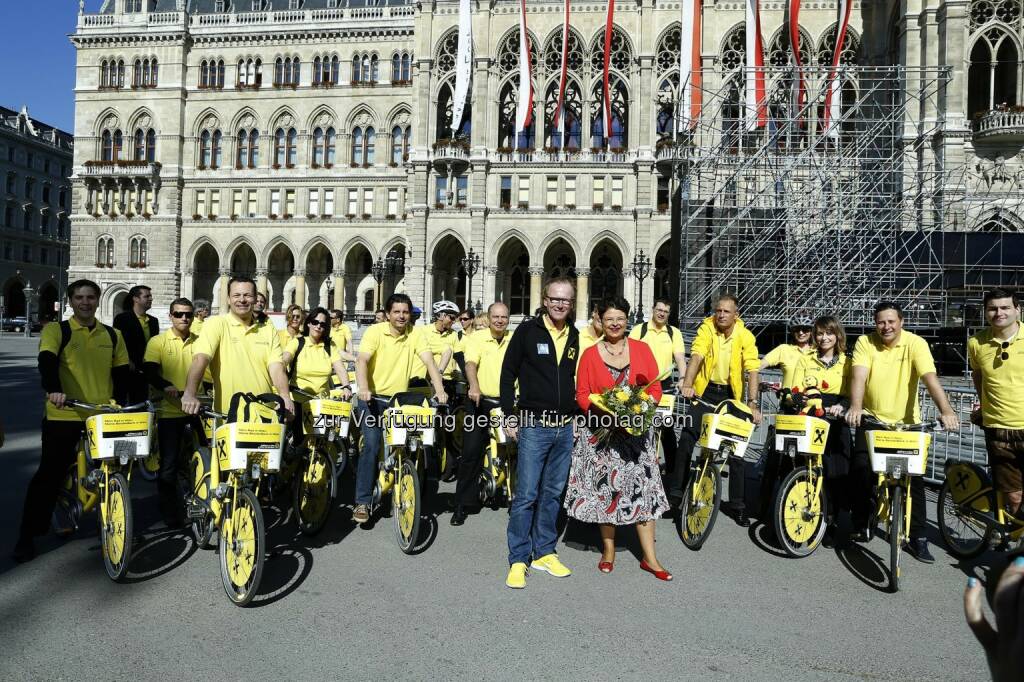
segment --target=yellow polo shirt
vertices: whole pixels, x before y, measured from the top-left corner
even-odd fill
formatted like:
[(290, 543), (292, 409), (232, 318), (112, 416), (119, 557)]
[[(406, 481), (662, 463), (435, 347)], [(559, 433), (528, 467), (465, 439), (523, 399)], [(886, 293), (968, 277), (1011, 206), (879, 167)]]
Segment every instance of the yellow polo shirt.
[[(183, 339), (176, 334), (172, 328), (150, 339), (147, 344), (144, 356), (144, 363), (154, 363), (160, 366), (160, 375), (180, 391), (185, 388), (188, 372), (192, 362), (197, 335), (191, 329), (187, 339)], [(160, 404), (159, 409), (160, 416), (164, 418), (172, 418), (185, 416), (178, 406), (164, 399)]]
[(293, 337), (288, 328), (284, 328), (286, 329), (276, 330), (279, 338), (279, 343), (282, 350), (294, 339), (298, 338), (298, 335), (294, 336)]
[(228, 314), (208, 318), (198, 339), (193, 348), (193, 354), (204, 354), (211, 358), (211, 369), (215, 390), (215, 411), (227, 412), (232, 396), (239, 392), (251, 392), (257, 395), (274, 391), (269, 372), (271, 364), (283, 362), (279, 334), (270, 321), (248, 325), (235, 315)]
[(716, 329), (715, 334), (716, 356), (716, 361), (711, 373), (710, 380), (711, 383), (728, 385), (730, 382), (730, 369), (731, 363), (733, 338), (735, 333), (727, 337)]
[(569, 334), (569, 325), (568, 320), (560, 331), (555, 327), (546, 313), (543, 317), (543, 322), (546, 328), (553, 340), (556, 352), (556, 365), (560, 363), (566, 347)]
[[(643, 325), (639, 324), (633, 327), (630, 333), (629, 338), (643, 341), (649, 346), (657, 362), (659, 373), (664, 373), (667, 368), (670, 372), (663, 378), (671, 378), (671, 369), (674, 365), (674, 353), (685, 353), (685, 344), (680, 329), (667, 325), (659, 330), (652, 322), (648, 322), (646, 335), (641, 336)], [(673, 330), (670, 339), (669, 329)]]
[(594, 335), (592, 326), (589, 322), (583, 329), (579, 331), (579, 353), (580, 357), (590, 347), (597, 344), (600, 339), (603, 338), (603, 334), (598, 336)]
[[(967, 347), (969, 364), (974, 374), (980, 374), (981, 394), (980, 399), (984, 427), (1015, 430), (1024, 429), (1024, 341), (1020, 330), (1004, 351), (1001, 341), (993, 338), (991, 329), (986, 329), (971, 337)], [(1004, 352), (1009, 356), (1006, 360), (1001, 359)]]
[(339, 351), (350, 351), (352, 344), (352, 333), (350, 329), (343, 321), (338, 327), (332, 327), (330, 331), (330, 337), (332, 342), (332, 346), (337, 346)]
[[(433, 356), (435, 365), (439, 365), (442, 355), (446, 349), (450, 349), (453, 356), (456, 351), (456, 344), (458, 340), (457, 332), (450, 330), (443, 333), (437, 330), (435, 324), (431, 323), (427, 325), (416, 327), (413, 333), (421, 337)], [(414, 360), (413, 378), (427, 378), (427, 371), (425, 366), (418, 356)], [(452, 379), (454, 370), (458, 367), (453, 358), (448, 364), (442, 374), (443, 379)]]
[(487, 397), (496, 399), (500, 397), (500, 378), (503, 360), (506, 351), (509, 344), (510, 334), (507, 330), (501, 339), (495, 339), (488, 329), (485, 335), (482, 329), (480, 334), (475, 334), (466, 345), (465, 354), (465, 364), (474, 363), (477, 367), (477, 377), (481, 394)]
[(782, 387), (791, 388), (796, 386), (803, 390), (805, 377), (812, 376), (817, 380), (817, 385), (821, 393), (849, 397), (852, 363), (845, 354), (839, 356), (838, 360), (833, 366), (827, 367), (818, 357), (816, 353), (802, 354), (791, 378), (791, 383), (784, 383)]
[(190, 328), (190, 332), (198, 336), (200, 333), (204, 323), (204, 321), (198, 317), (194, 317), (191, 323)]
[(147, 343), (150, 339), (150, 333), (148, 320), (148, 316), (145, 314), (141, 316), (136, 316), (142, 328), (143, 335)]
[(412, 331), (409, 327), (400, 335), (394, 335), (389, 322), (385, 321), (368, 327), (362, 338), (359, 348), (359, 354), (365, 353), (370, 356), (368, 364), (368, 389), (374, 395), (389, 396), (406, 391), (413, 371), (414, 362), (420, 353), (429, 351), (425, 337)]
[(813, 345), (803, 350), (793, 344), (786, 343), (778, 346), (764, 356), (763, 363), (769, 367), (781, 366), (783, 370), (782, 385), (787, 388), (792, 388), (799, 385), (795, 380), (795, 375), (803, 357), (816, 354)]
[[(71, 339), (59, 358), (58, 373), (62, 391), (68, 398), (96, 404), (108, 404), (113, 395), (112, 368), (128, 365), (129, 361), (126, 347), (120, 331), (115, 329), (116, 348), (111, 348), (111, 338), (108, 332), (97, 319), (92, 329), (81, 326), (73, 316), (69, 321), (71, 332)], [(39, 352), (50, 352), (57, 356), (61, 342), (60, 324), (49, 324), (44, 327), (40, 335)], [(89, 414), (81, 414), (69, 408), (58, 409), (46, 399), (45, 404), (45, 419), (56, 421), (83, 421)]]
[(855, 346), (852, 363), (853, 367), (866, 367), (869, 372), (865, 389), (863, 407), (881, 420), (889, 422), (916, 423), (920, 421), (918, 386), (921, 376), (936, 372), (934, 361), (927, 342), (919, 336), (904, 330), (892, 348), (886, 347), (877, 333), (859, 336)]
[(296, 359), (295, 354), (298, 347), (298, 338), (294, 337), (283, 351), (292, 356), (292, 361), (295, 365), (295, 383), (300, 389), (316, 394), (320, 394), (329, 388), (330, 377), (333, 373), (333, 363), (341, 360), (340, 355), (340, 349), (332, 342), (330, 355), (328, 355), (323, 341), (314, 344), (310, 337), (306, 338), (301, 352)]

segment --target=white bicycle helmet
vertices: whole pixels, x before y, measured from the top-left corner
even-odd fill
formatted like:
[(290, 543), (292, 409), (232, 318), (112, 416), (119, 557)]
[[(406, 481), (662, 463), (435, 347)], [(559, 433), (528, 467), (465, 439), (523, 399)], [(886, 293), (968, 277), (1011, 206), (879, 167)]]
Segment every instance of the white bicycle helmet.
[(790, 322), (790, 327), (794, 328), (805, 327), (809, 328), (813, 326), (813, 321), (810, 316), (804, 314), (800, 314), (793, 317)]
[(459, 307), (453, 302), (446, 300), (442, 300), (433, 303), (431, 311), (433, 316), (436, 318), (443, 314), (451, 314), (457, 316), (460, 312)]

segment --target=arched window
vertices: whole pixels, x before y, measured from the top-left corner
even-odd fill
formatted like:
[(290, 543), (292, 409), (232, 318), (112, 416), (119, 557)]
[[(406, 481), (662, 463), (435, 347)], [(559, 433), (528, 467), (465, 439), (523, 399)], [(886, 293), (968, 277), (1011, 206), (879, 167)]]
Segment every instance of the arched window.
[(354, 129), (352, 137), (352, 163), (356, 165), (363, 165), (363, 129), (358, 127)]
[(239, 60), (237, 70), (237, 85), (240, 87), (257, 88), (261, 85), (262, 79), (262, 63), (260, 59), (247, 58), (247, 59)]
[(530, 149), (534, 147), (535, 117), (528, 127), (517, 135), (516, 126), (516, 113), (518, 94), (518, 77), (509, 80), (503, 88), (499, 100), (499, 147), (507, 148)]
[(370, 82), (376, 83), (379, 79), (379, 73), (378, 58), (376, 55), (372, 55), (370, 63)]
[(351, 80), (354, 82), (358, 82), (362, 79), (360, 78), (361, 70), (361, 59), (359, 55), (354, 55), (352, 62), (352, 73)]
[(257, 168), (259, 164), (259, 132), (254, 129), (249, 131), (243, 130), (239, 130), (238, 137), (236, 164), (236, 168)]
[(129, 267), (138, 268), (145, 268), (148, 264), (148, 242), (146, 237), (135, 236), (130, 239), (130, 258)]
[(101, 74), (100, 77), (100, 89), (110, 87), (110, 68), (108, 60), (102, 60), (100, 67)]
[(146, 132), (140, 128), (135, 131), (134, 138), (134, 153), (133, 160), (145, 160), (146, 156)]
[(222, 134), (220, 130), (216, 130), (213, 134), (212, 139), (212, 163), (210, 167), (215, 169), (220, 167), (222, 162)]
[(376, 135), (374, 127), (367, 127), (365, 134), (365, 164), (369, 165), (373, 165), (375, 161), (375, 145)]
[(401, 56), (397, 53), (395, 53), (392, 58), (392, 72), (391, 79), (396, 82), (402, 80), (401, 75)]
[(391, 163), (395, 165), (401, 164), (405, 153), (403, 129), (399, 126), (393, 126), (391, 134), (391, 142), (392, 146)]
[(142, 59), (136, 59), (134, 63), (134, 68), (133, 87), (143, 87), (143, 76)]
[(326, 164), (332, 167), (336, 160), (336, 130), (331, 126), (326, 132), (325, 142), (326, 158)]
[(320, 85), (324, 79), (323, 77), (322, 62), (320, 57), (316, 56), (313, 61), (313, 70), (312, 81), (314, 85)]
[(112, 268), (114, 265), (114, 254), (113, 241), (112, 237), (104, 236), (97, 239), (96, 260), (96, 267), (101, 267)]
[(559, 80), (554, 80), (550, 83), (545, 99), (545, 125), (546, 139), (545, 146), (557, 149), (562, 149), (564, 135), (564, 146), (567, 150), (578, 151), (581, 145), (582, 129), (582, 103), (579, 85), (571, 79), (566, 85), (560, 124), (556, 126), (554, 120), (554, 116), (558, 101)]
[(332, 84), (338, 84), (340, 77), (340, 61), (336, 55), (331, 57), (331, 62), (330, 77), (329, 79)]
[(101, 137), (101, 161), (113, 161), (113, 140), (111, 131), (107, 130), (103, 130)]
[(199, 168), (209, 168), (212, 164), (212, 136), (209, 130), (204, 130), (200, 136), (200, 157)]
[(275, 168), (283, 166), (286, 162), (285, 158), (286, 154), (286, 148), (285, 131), (279, 128), (275, 133), (274, 142), (274, 164)]
[(288, 167), (294, 167), (297, 160), (297, 132), (294, 128), (290, 128), (287, 134), (287, 151), (286, 155)]
[(117, 64), (116, 73), (116, 77), (115, 81), (111, 86), (118, 88), (123, 88), (125, 81), (125, 64), (123, 60), (118, 60)]
[(457, 139), (468, 142), (471, 138), (472, 122), (472, 112), (468, 102), (463, 111), (462, 119), (459, 123), (456, 131), (452, 133), (454, 110), (454, 84), (450, 81), (441, 86), (438, 99), (437, 120), (437, 140)]
[(324, 164), (324, 132), (322, 128), (318, 127), (313, 131), (313, 146), (312, 163), (315, 168)]
[(202, 60), (200, 68), (199, 88), (206, 88), (210, 87), (210, 66), (206, 60)]
[(122, 160), (123, 138), (122, 131), (118, 129), (113, 132), (113, 138), (112, 161), (118, 161)]
[(605, 147), (612, 150), (625, 148), (628, 143), (628, 96), (624, 82), (618, 76), (611, 76), (609, 82), (611, 94), (611, 130), (605, 135), (604, 90), (603, 81), (598, 81), (594, 88), (592, 99), (594, 103), (591, 127), (593, 147)]
[(1021, 67), (1019, 54), (1011, 36), (1002, 27), (991, 27), (977, 38), (971, 50), (968, 77), (968, 113), (972, 121), (994, 109), (1016, 105), (1018, 82)]
[(215, 84), (215, 88), (223, 88), (225, 81), (225, 64), (223, 60), (217, 60), (217, 66)]
[(155, 147), (156, 143), (155, 136), (155, 132), (153, 129), (149, 129), (146, 134), (145, 151), (145, 160), (149, 162), (155, 162)]
[(282, 58), (278, 57), (275, 62), (275, 73), (274, 84), (278, 86), (282, 85), (286, 83), (284, 68), (284, 61)]
[(361, 79), (363, 82), (367, 82), (371, 80), (370, 62), (369, 55), (364, 54), (361, 59), (361, 70), (360, 68)]
[(404, 52), (401, 59), (401, 80), (405, 82), (411, 82), (411, 56)]

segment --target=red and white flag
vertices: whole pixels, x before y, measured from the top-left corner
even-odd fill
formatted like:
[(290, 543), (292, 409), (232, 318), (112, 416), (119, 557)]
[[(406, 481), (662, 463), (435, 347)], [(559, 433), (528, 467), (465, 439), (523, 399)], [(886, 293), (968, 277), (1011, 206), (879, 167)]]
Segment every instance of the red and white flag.
[(564, 0), (564, 14), (562, 32), (561, 69), (557, 102), (553, 119), (553, 124), (555, 128), (564, 131), (562, 124), (564, 100), (564, 96), (567, 83), (568, 65), (567, 61), (569, 36), (570, 12), (570, 0)]
[(757, 127), (763, 127), (767, 122), (767, 109), (764, 67), (763, 44), (761, 29), (759, 0), (746, 0), (746, 21), (745, 25), (747, 68), (745, 94), (745, 110), (746, 126), (748, 130)]
[(838, 70), (849, 23), (852, 6), (852, 0), (838, 0), (838, 21), (836, 41), (825, 96), (823, 128), (826, 134), (834, 137), (838, 136), (838, 130), (835, 123), (841, 118), (841, 80), (838, 76)]
[(532, 124), (533, 110), (533, 98), (532, 69), (530, 57), (530, 43), (527, 31), (526, 12), (526, 0), (520, 0), (520, 27), (519, 82), (516, 117), (516, 129), (518, 142), (518, 135)]
[(702, 64), (701, 60), (702, 42), (702, 0), (681, 0), (681, 13), (679, 102), (677, 110), (678, 131), (694, 127), (699, 117), (702, 103)]
[(612, 39), (614, 24), (614, 0), (609, 0), (607, 12), (604, 46), (603, 85), (603, 99), (604, 119), (603, 134), (605, 146), (608, 146), (612, 131), (612, 118), (610, 84), (610, 64)]
[(798, 124), (802, 125), (802, 112), (806, 103), (806, 87), (801, 60), (800, 47), (799, 15), (800, 9), (800, 0), (791, 0), (789, 10), (789, 26), (790, 44), (794, 63), (796, 67), (796, 92), (795, 99), (796, 117)]

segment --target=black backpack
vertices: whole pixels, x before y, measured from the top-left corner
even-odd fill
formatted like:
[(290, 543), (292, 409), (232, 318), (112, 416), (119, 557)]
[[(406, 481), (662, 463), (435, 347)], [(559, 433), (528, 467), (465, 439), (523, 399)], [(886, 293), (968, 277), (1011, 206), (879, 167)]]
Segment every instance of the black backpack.
[[(642, 339), (647, 336), (648, 328), (648, 322), (644, 322), (641, 326), (641, 331), (640, 338)], [(674, 341), (674, 329), (670, 324), (667, 327), (670, 341)]]
[[(289, 378), (290, 382), (294, 383), (296, 379), (297, 365), (297, 359), (305, 344), (306, 336), (299, 336), (297, 343), (297, 347), (289, 369)], [(325, 350), (329, 359), (331, 354), (331, 342), (329, 335), (325, 335), (323, 341)]]
[[(71, 340), (72, 334), (71, 324), (67, 319), (59, 323), (60, 326), (61, 340), (57, 355), (58, 360), (65, 349)], [(97, 323), (102, 325), (106, 330), (112, 342), (112, 360), (116, 353), (118, 341), (117, 340), (117, 334), (114, 328), (97, 321)]]

